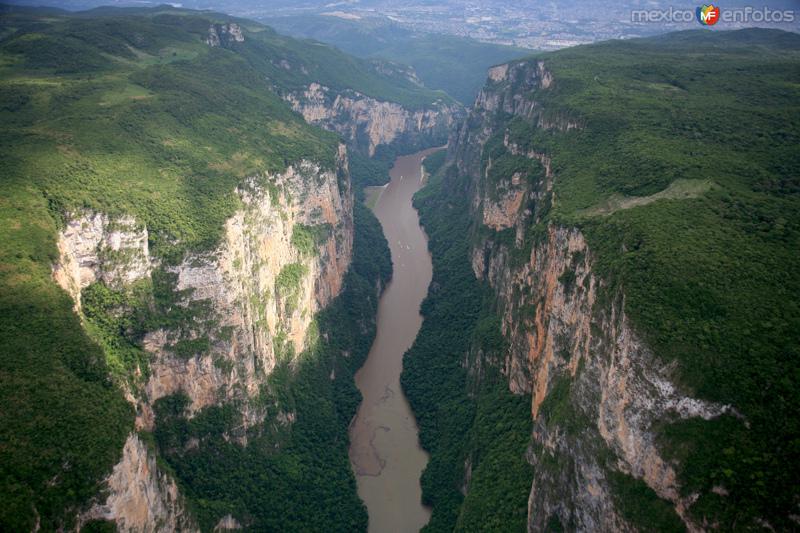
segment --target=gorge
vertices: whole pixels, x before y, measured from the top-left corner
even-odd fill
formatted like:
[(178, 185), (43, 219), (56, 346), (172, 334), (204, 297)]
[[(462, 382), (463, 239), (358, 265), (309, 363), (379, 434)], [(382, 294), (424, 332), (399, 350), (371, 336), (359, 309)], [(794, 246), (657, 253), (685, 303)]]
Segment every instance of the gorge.
[(261, 24), (218, 13), (169, 7), (104, 8), (82, 13), (0, 6), (0, 502), (0, 531), (166, 532), (179, 531), (682, 531), (795, 530), (800, 522), (800, 384), (800, 254), (800, 158), (800, 36), (776, 30), (693, 31), (567, 48), (494, 65), (469, 109), (443, 91), (426, 88), (412, 68), (382, 59), (353, 57), (323, 43), (286, 37)]

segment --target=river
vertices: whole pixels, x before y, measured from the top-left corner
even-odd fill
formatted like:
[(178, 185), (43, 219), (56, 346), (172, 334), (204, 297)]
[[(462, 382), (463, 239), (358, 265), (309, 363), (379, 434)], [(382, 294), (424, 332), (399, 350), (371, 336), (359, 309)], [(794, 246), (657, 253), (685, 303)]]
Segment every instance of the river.
[(415, 339), (422, 323), (419, 306), (427, 294), (432, 275), (432, 266), (426, 237), (419, 223), (418, 215), (412, 204), (412, 196), (423, 184), (422, 159), (439, 149), (435, 148), (397, 158), (390, 172), (391, 180), (385, 187), (371, 188), (373, 211), (381, 224), (390, 248), (393, 265), (393, 277), (379, 301), (376, 337), (365, 363), (355, 376), (356, 384), (364, 397), (350, 428), (350, 458), (357, 480), (358, 492), (368, 511), (370, 533), (396, 533), (416, 532), (427, 523), (430, 517), (430, 509), (421, 504), (420, 476), (429, 457), (419, 444), (417, 423), (399, 383), (403, 356)]

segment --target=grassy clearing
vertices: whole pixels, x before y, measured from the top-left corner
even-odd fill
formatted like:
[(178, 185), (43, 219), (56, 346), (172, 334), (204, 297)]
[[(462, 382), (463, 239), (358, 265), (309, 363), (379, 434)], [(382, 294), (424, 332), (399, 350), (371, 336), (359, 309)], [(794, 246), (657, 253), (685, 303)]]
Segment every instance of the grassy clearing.
[(696, 198), (713, 189), (713, 183), (709, 180), (687, 180), (679, 179), (671, 183), (665, 190), (648, 196), (631, 197), (618, 194), (612, 194), (600, 205), (584, 210), (577, 211), (579, 216), (604, 216), (612, 214), (618, 211), (646, 205), (659, 200), (675, 200)]

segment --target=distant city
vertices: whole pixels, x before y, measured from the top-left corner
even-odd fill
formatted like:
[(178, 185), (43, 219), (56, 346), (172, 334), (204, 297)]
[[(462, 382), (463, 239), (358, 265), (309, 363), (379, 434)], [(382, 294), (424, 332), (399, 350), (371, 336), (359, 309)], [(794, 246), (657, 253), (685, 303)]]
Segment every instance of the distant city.
[[(556, 49), (603, 40), (637, 37), (684, 29), (697, 29), (702, 26), (693, 18), (687, 22), (657, 20), (635, 22), (634, 12), (670, 8), (694, 12), (699, 3), (682, 1), (675, 2), (598, 0), (586, 2), (484, 1), (480, 2), (446, 1), (434, 2), (423, 0), (402, 5), (392, 1), (366, 2), (351, 1), (327, 4), (323, 10), (308, 7), (295, 7), (283, 9), (288, 13), (312, 12), (349, 19), (384, 17), (413, 30), (470, 37), (481, 41), (542, 50)], [(748, 23), (744, 22), (720, 23), (718, 29), (734, 29), (749, 26), (773, 27), (791, 31), (800, 31), (800, 11), (796, 11), (793, 22)], [(729, 8), (751, 6), (758, 9), (767, 5), (774, 10), (787, 10), (800, 9), (797, 2), (774, 2), (767, 4), (755, 2), (725, 2)], [(254, 17), (264, 15), (256, 8), (247, 15)]]
[[(356, 21), (388, 20), (414, 31), (464, 36), (485, 42), (542, 50), (551, 50), (608, 39), (622, 39), (704, 27), (692, 16), (701, 2), (682, 0), (667, 2), (652, 0), (629, 0), (547, 1), (521, 0), (501, 1), (421, 0), (404, 3), (386, 0), (353, 0), (334, 2), (274, 0), (187, 0), (170, 3), (177, 7), (215, 10), (247, 18), (266, 19), (287, 15), (323, 15)], [(777, 21), (758, 15), (747, 20), (722, 20), (713, 28), (721, 30), (757, 26), (800, 32), (800, 3), (790, 0), (752, 2), (737, 0), (719, 4), (723, 12), (743, 9), (790, 12), (793, 16)], [(17, 0), (19, 4), (59, 6), (68, 9), (82, 9), (104, 5), (137, 6), (164, 4), (160, 1), (66, 0)], [(654, 13), (670, 9), (689, 15), (688, 19), (679, 17), (672, 18)]]

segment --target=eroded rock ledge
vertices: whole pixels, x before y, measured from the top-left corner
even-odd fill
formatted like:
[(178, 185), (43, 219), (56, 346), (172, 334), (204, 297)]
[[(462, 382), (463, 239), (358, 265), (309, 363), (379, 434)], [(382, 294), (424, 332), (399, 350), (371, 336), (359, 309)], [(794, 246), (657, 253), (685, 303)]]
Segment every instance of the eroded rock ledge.
[(426, 109), (411, 111), (394, 102), (381, 101), (351, 90), (336, 92), (318, 83), (311, 83), (304, 91), (285, 95), (285, 99), (290, 103), (295, 111), (301, 114), (308, 123), (317, 125), (340, 134), (352, 145), (364, 147), (369, 156), (373, 156), (379, 146), (397, 143), (413, 146), (422, 146), (431, 145), (435, 139), (446, 139), (449, 131), (461, 114), (460, 106), (437, 102)]
[(123, 449), (122, 457), (107, 480), (107, 497), (104, 503), (94, 503), (88, 512), (80, 516), (78, 522), (78, 531), (88, 522), (94, 520), (114, 521), (120, 531), (132, 531), (144, 533), (200, 532), (188, 512), (174, 480), (158, 468), (154, 455), (136, 434), (132, 433), (128, 438)]

